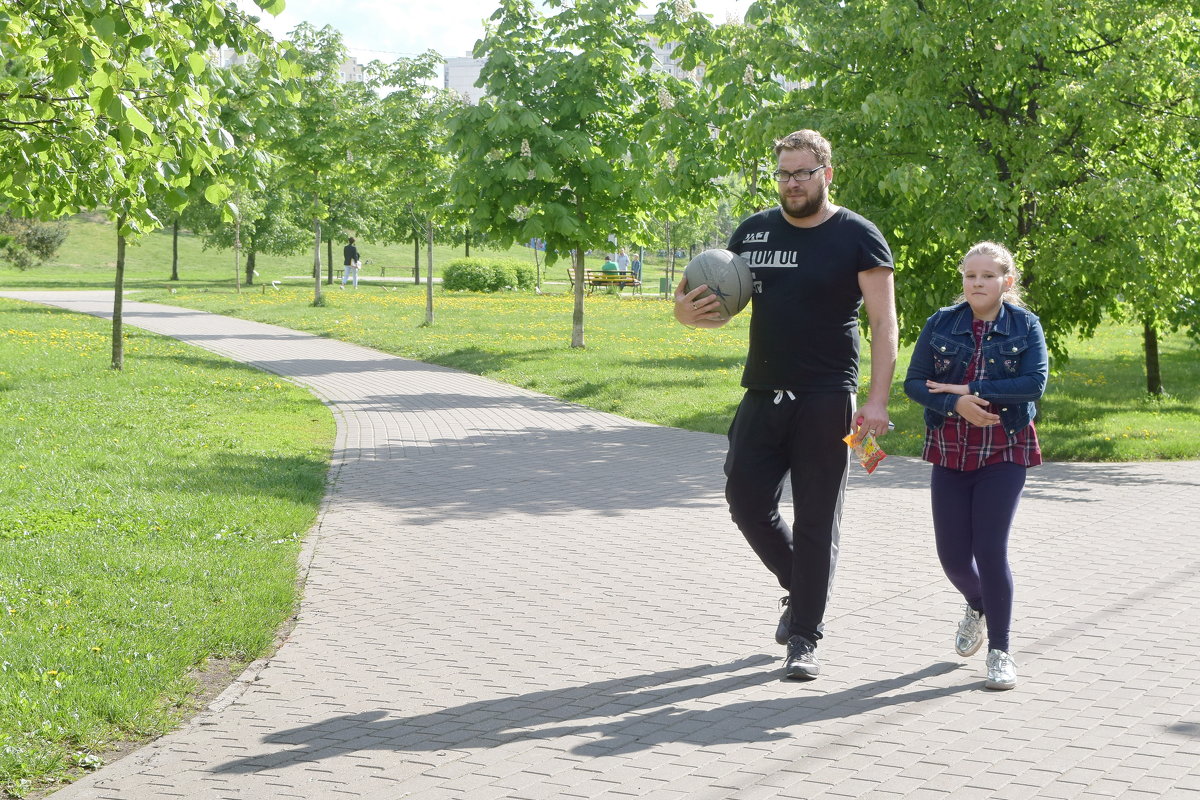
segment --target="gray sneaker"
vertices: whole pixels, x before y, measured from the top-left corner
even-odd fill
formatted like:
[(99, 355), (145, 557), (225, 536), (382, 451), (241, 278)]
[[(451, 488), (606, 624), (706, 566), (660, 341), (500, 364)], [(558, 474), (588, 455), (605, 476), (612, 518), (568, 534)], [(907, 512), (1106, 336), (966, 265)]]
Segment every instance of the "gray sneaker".
[(968, 605), (964, 605), (964, 618), (959, 623), (955, 643), (955, 650), (960, 656), (967, 657), (973, 655), (979, 650), (983, 640), (985, 630), (984, 619), (982, 612), (975, 611)]
[(999, 690), (1007, 690), (1012, 689), (1016, 686), (1017, 680), (1016, 666), (1009, 654), (1000, 650), (993, 649), (988, 652), (986, 660), (987, 668), (987, 678), (985, 682), (985, 688)]
[(781, 614), (775, 634), (775, 639), (778, 644), (783, 645), (787, 645), (789, 640), (790, 632), (790, 623), (791, 617), (789, 605), (790, 596), (785, 596), (780, 599)]
[(820, 665), (815, 654), (815, 644), (802, 636), (796, 635), (790, 637), (787, 642), (788, 652), (787, 659), (785, 663), (785, 676), (790, 679), (809, 680), (818, 676), (820, 672)]

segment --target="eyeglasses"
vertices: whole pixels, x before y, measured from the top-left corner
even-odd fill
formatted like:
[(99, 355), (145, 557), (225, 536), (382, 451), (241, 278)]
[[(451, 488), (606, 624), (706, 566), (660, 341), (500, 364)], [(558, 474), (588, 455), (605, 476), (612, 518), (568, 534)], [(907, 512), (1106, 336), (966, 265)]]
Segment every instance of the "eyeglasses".
[(817, 173), (825, 169), (825, 165), (810, 169), (803, 169), (792, 172), (782, 170), (778, 170), (772, 173), (772, 177), (779, 183), (786, 183), (793, 179), (799, 182), (804, 182), (809, 180)]

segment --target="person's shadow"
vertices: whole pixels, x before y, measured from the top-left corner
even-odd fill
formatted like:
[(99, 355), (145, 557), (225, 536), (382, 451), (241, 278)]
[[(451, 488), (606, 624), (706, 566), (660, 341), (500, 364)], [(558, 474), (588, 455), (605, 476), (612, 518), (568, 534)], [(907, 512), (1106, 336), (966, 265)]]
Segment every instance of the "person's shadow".
[[(586, 735), (593, 737), (571, 749), (577, 755), (597, 756), (636, 752), (671, 742), (700, 746), (775, 741), (792, 737), (789, 728), (853, 716), (893, 706), (932, 701), (977, 688), (977, 683), (921, 688), (894, 694), (898, 690), (954, 671), (963, 665), (945, 662), (933, 664), (915, 672), (830, 693), (819, 692), (820, 682), (792, 683), (796, 693), (764, 701), (741, 701), (721, 706), (712, 703), (724, 693), (782, 680), (777, 671), (761, 671), (777, 659), (762, 654), (722, 665), (704, 665), (475, 702), (400, 719), (390, 718), (384, 710), (332, 717), (303, 726), (268, 734), (263, 741), (284, 746), (276, 752), (236, 759), (212, 768), (215, 773), (250, 773), (367, 750), (422, 752), (492, 748), (519, 741)], [(704, 698), (710, 703), (705, 709), (678, 705)], [(735, 674), (751, 666), (761, 670), (752, 674)]]

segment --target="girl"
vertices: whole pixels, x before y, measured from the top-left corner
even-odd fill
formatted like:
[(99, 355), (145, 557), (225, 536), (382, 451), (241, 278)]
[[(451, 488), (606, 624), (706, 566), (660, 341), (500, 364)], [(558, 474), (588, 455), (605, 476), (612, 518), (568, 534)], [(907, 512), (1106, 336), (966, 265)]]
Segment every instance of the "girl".
[(981, 646), (985, 622), (988, 641), (986, 688), (1011, 689), (1017, 684), (1016, 666), (1008, 651), (1013, 599), (1013, 584), (1007, 553), (1010, 528), (1025, 481), (1027, 468), (1041, 464), (1041, 454), (1033, 422), (1035, 403), (1044, 393), (1048, 369), (1047, 350), (1039, 319), (1020, 304), (1017, 271), (1012, 254), (1002, 245), (984, 241), (972, 246), (960, 263), (963, 291), (954, 306), (940, 309), (929, 318), (916, 345), (905, 381), (905, 394), (925, 407), (926, 436), (923, 457), (932, 463), (931, 494), (937, 553), (945, 574), (966, 601), (965, 614), (959, 625), (954, 649), (962, 656), (972, 656)]

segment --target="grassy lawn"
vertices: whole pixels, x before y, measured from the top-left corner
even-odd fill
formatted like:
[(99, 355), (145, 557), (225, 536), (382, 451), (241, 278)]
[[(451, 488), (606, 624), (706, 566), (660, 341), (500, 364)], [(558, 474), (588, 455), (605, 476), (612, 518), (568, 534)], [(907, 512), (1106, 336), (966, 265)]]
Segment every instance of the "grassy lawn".
[[(592, 407), (648, 422), (724, 434), (740, 395), (739, 385), (749, 319), (742, 315), (720, 330), (706, 331), (681, 328), (672, 320), (669, 304), (651, 294), (642, 297), (597, 295), (586, 300), (586, 349), (570, 349), (571, 298), (565, 295), (435, 293), (435, 326), (423, 329), (425, 293), (412, 287), (333, 290), (325, 308), (311, 308), (311, 289), (289, 288), (239, 295), (213, 289), (180, 290), (173, 295), (158, 291), (139, 294), (138, 299), (170, 303), (268, 322), (358, 343), (395, 354), (463, 369)], [(1042, 405), (1039, 434), (1049, 460), (1118, 461), (1200, 458), (1200, 364), (1196, 346), (1183, 336), (1165, 337), (1160, 352), (1170, 397), (1153, 401), (1145, 395), (1140, 337), (1134, 330), (1107, 324), (1092, 341), (1072, 343), (1074, 358), (1051, 375), (1050, 389)], [(892, 388), (892, 415), (898, 429), (883, 441), (886, 451), (902, 455), (920, 455), (924, 429), (920, 409), (903, 395), (901, 384), (912, 347), (901, 349), (899, 374)]]
[[(54, 259), (24, 273), (0, 264), (0, 286), (7, 288), (45, 288), (106, 289), (113, 286), (116, 246), (115, 227), (97, 214), (68, 219), (69, 235)], [(151, 233), (127, 248), (126, 287), (130, 289), (174, 286), (206, 286), (218, 281), (233, 287), (234, 259), (231, 251), (204, 250), (200, 238), (182, 231), (179, 238), (179, 283), (171, 284), (172, 235), (169, 229)], [(414, 256), (413, 244), (377, 244), (361, 239), (357, 243), (366, 264), (360, 272), (360, 282), (379, 282), (382, 271), (390, 284), (403, 277), (411, 285)], [(254, 282), (267, 284), (276, 280), (291, 283), (311, 282), (312, 254), (311, 250), (289, 257), (259, 255), (255, 263), (259, 276)], [(563, 259), (546, 269), (542, 252), (537, 254), (537, 261), (554, 291), (566, 288), (569, 259)], [(471, 256), (500, 255), (536, 267), (534, 250), (516, 245), (505, 251), (471, 248)], [(443, 266), (465, 254), (464, 248), (434, 245), (434, 276), (440, 276)], [(649, 252), (643, 282), (657, 289), (659, 279), (664, 274), (665, 262)], [(605, 254), (597, 252), (588, 257), (588, 268), (600, 269)], [(334, 240), (334, 267), (341, 267), (343, 241)], [(422, 242), (420, 253), (421, 276), (426, 274), (426, 249)], [(327, 250), (322, 244), (322, 274), (327, 274)], [(678, 271), (687, 263), (685, 259), (677, 262)]]
[(334, 430), (330, 413), (308, 392), (268, 375), (166, 338), (128, 328), (127, 367), (121, 374), (108, 369), (110, 325), (103, 320), (0, 299), (0, 450), (5, 468), (0, 474), (0, 785), (13, 797), (99, 762), (97, 754), (114, 741), (144, 738), (167, 730), (187, 707), (196, 684), (188, 675), (210, 656), (245, 663), (266, 653), (297, 602), (296, 561), (302, 537), (316, 518)]
[[(405, 283), (367, 283), (355, 291), (333, 287), (324, 293), (328, 306), (313, 309), (311, 284), (303, 279), (284, 282), (279, 290), (260, 286), (233, 293), (230, 254), (201, 250), (193, 236), (181, 239), (181, 273), (187, 280), (169, 285), (170, 235), (158, 232), (130, 250), (127, 286), (142, 289), (137, 299), (172, 303), (279, 324), (370, 346), (391, 353), (456, 367), (590, 406), (658, 424), (723, 433), (737, 402), (748, 320), (745, 314), (718, 331), (687, 330), (672, 322), (669, 305), (657, 297), (656, 265), (648, 265), (643, 297), (596, 294), (586, 302), (587, 349), (569, 348), (571, 304), (566, 281), (544, 285), (544, 294), (472, 295), (435, 291), (436, 325), (423, 329), (424, 288)], [(1145, 392), (1140, 330), (1105, 324), (1094, 339), (1070, 342), (1071, 361), (1055, 366), (1041, 411), (1039, 431), (1047, 457), (1055, 460), (1116, 461), (1200, 458), (1200, 360), (1197, 346), (1183, 334), (1164, 335), (1160, 346), (1167, 399), (1150, 399)], [(112, 268), (101, 263), (112, 251), (112, 226), (76, 220), (58, 263), (21, 273), (0, 267), (0, 286), (110, 287)], [(910, 350), (904, 348), (892, 394), (892, 413), (898, 429), (884, 440), (885, 449), (894, 454), (919, 455), (924, 431), (920, 411), (899, 389)], [(263, 262), (261, 282), (302, 274), (307, 262), (303, 258)], [(411, 247), (391, 248), (396, 258), (411, 266)], [(527, 248), (514, 248), (508, 256), (532, 258)], [(462, 253), (445, 251), (437, 261)], [(566, 273), (561, 261), (551, 271)]]

